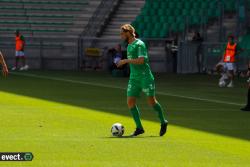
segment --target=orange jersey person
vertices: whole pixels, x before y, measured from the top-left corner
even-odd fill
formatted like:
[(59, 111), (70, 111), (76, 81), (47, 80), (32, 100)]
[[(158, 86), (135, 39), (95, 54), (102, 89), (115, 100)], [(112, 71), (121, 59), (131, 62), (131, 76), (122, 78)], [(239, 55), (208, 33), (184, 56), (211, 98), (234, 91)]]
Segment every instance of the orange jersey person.
[(227, 62), (234, 63), (235, 61), (236, 52), (237, 48), (237, 43), (232, 43), (232, 44), (229, 42), (228, 42), (225, 50), (223, 62)]
[(241, 51), (243, 51), (234, 40), (234, 36), (230, 35), (228, 38), (228, 42), (226, 46), (225, 51), (222, 58), (221, 62), (217, 64), (217, 70), (221, 75), (222, 76), (219, 81), (219, 86), (222, 87), (226, 86), (226, 84), (229, 88), (234, 86), (233, 83), (235, 67), (236, 57)]
[(18, 69), (19, 60), (23, 61), (22, 62), (22, 67), (21, 65), (20, 70), (26, 70), (28, 69), (28, 65), (26, 65), (26, 59), (24, 51), (25, 44), (25, 40), (23, 34), (22, 36), (18, 30), (15, 33), (15, 52), (16, 50), (15, 55), (16, 57), (15, 66), (11, 69), (14, 70)]
[(25, 43), (24, 37), (18, 33), (18, 36), (17, 34), (15, 38), (16, 44), (16, 51), (24, 51), (24, 47)]

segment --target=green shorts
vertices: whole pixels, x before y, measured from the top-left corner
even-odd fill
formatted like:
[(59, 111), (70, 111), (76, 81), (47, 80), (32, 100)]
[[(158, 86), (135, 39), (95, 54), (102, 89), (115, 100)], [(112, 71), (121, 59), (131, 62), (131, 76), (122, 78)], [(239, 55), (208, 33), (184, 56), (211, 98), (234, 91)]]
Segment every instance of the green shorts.
[(130, 79), (128, 83), (127, 92), (127, 96), (130, 97), (140, 97), (141, 92), (144, 92), (146, 96), (155, 96), (155, 84), (154, 80), (150, 79), (144, 79), (140, 80), (134, 79)]

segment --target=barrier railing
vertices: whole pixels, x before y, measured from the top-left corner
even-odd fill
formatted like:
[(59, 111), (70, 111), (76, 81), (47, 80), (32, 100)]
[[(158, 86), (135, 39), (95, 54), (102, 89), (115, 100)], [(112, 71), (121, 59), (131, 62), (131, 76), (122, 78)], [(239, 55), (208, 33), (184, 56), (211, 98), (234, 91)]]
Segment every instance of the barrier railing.
[[(216, 64), (221, 60), (225, 50), (226, 44), (227, 43), (207, 43), (205, 42), (201, 44), (193, 42), (189, 42), (185, 41), (186, 42), (180, 42), (179, 46), (178, 55), (178, 73), (194, 73), (212, 71), (214, 70)], [(243, 50), (245, 51), (236, 56), (236, 70), (240, 71), (247, 70), (247, 66), (249, 59), (248, 57), (250, 52), (249, 50)]]
[[(125, 43), (118, 37), (119, 38), (96, 38), (86, 37), (81, 40), (82, 41), (81, 44), (80, 48), (82, 49), (81, 52), (82, 53), (79, 57), (79, 64), (78, 64), (80, 69), (84, 69), (88, 66), (88, 62), (94, 61), (96, 65), (98, 60), (100, 65), (101, 64), (105, 66), (105, 62), (106, 62), (108, 58), (106, 53), (108, 52), (108, 49), (114, 48), (117, 44), (121, 44)], [(167, 39), (151, 39), (146, 38), (142, 39), (146, 44), (149, 49), (150, 49), (151, 46), (158, 46), (165, 47), (166, 43), (165, 43)], [(87, 56), (85, 52), (86, 48), (93, 48), (100, 49), (101, 51), (101, 56), (97, 58), (95, 55), (95, 57)], [(162, 62), (166, 61), (165, 59), (159, 60), (155, 58), (153, 58), (152, 61)], [(96, 41), (90, 46), (89, 43), (92, 41)], [(165, 52), (163, 56), (165, 56), (166, 53)], [(126, 49), (122, 51), (125, 51), (126, 53)], [(151, 57), (153, 56), (151, 55), (150, 55)]]
[[(85, 53), (85, 49), (89, 48), (88, 42), (95, 41), (91, 48), (97, 48), (93, 50), (101, 56), (96, 56), (95, 59), (101, 60), (103, 64), (107, 59), (106, 54), (109, 48), (113, 48), (116, 44), (120, 44), (122, 41), (118, 38), (86, 38), (82, 39), (82, 55), (78, 54), (77, 50), (79, 47), (78, 39), (70, 38), (37, 38), (33, 37), (31, 38), (26, 38), (26, 45), (25, 50), (29, 64), (30, 64), (31, 68), (42, 69), (81, 69), (85, 68), (85, 64), (87, 59)], [(221, 58), (225, 49), (225, 43), (205, 43), (200, 44), (192, 42), (180, 42), (178, 49), (177, 64), (178, 70), (177, 68), (178, 73), (193, 73), (205, 71), (213, 70), (215, 66)], [(1, 50), (5, 55), (8, 63), (13, 65), (15, 56), (15, 42), (13, 38), (0, 38), (0, 46)], [(249, 60), (250, 51), (246, 50), (237, 56), (237, 69), (241, 71), (247, 69), (248, 60)], [(171, 65), (171, 58), (168, 58), (172, 55), (166, 51), (163, 56), (155, 55), (149, 55), (152, 62), (155, 61), (155, 63), (162, 63), (167, 64), (163, 66)], [(141, 39), (145, 42), (149, 49), (154, 46), (166, 47), (166, 43), (167, 39)], [(164, 56), (168, 57), (165, 60)]]
[[(77, 39), (73, 38), (44, 38), (29, 37), (25, 38), (26, 43), (25, 48), (25, 54), (27, 58), (27, 61), (31, 69), (77, 69), (78, 56), (77, 52), (78, 46)], [(4, 54), (10, 67), (14, 64), (15, 54), (15, 43), (14, 38), (8, 38), (0, 38), (0, 49)]]

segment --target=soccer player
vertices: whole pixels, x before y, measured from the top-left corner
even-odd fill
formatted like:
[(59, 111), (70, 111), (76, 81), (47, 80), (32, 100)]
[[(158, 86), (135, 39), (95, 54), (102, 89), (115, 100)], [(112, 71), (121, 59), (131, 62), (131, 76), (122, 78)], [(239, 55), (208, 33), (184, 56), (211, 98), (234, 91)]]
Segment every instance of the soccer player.
[(0, 63), (2, 66), (2, 72), (3, 76), (7, 76), (8, 74), (8, 68), (5, 62), (4, 57), (1, 51), (0, 52)]
[(166, 133), (168, 122), (164, 117), (163, 109), (157, 100), (155, 96), (155, 86), (154, 77), (151, 71), (149, 64), (149, 60), (148, 56), (147, 49), (143, 41), (135, 38), (135, 30), (130, 24), (126, 24), (121, 27), (121, 39), (127, 41), (128, 45), (127, 50), (127, 59), (120, 60), (117, 64), (118, 68), (125, 64), (130, 64), (130, 78), (128, 83), (127, 92), (127, 101), (128, 107), (134, 119), (136, 125), (136, 129), (132, 135), (132, 136), (136, 136), (144, 133), (144, 129), (141, 122), (140, 117), (140, 113), (138, 108), (136, 104), (136, 100), (140, 95), (142, 91), (146, 94), (148, 103), (157, 113), (161, 123), (160, 136), (162, 136)]
[(18, 67), (19, 60), (23, 61), (22, 62), (22, 67), (20, 68), (21, 72), (22, 70), (26, 70), (28, 69), (28, 65), (26, 65), (26, 60), (24, 50), (25, 44), (25, 40), (23, 34), (22, 36), (18, 30), (15, 32), (16, 38), (15, 36), (16, 46), (16, 51), (15, 55), (16, 53), (15, 65), (12, 69), (12, 70), (16, 70)]
[[(248, 90), (247, 99), (247, 103), (245, 107), (241, 108), (242, 111), (248, 111), (249, 113), (250, 109), (250, 79), (249, 77), (248, 84)], [(248, 68), (247, 76), (250, 77), (250, 63), (249, 61)]]
[(234, 41), (234, 37), (235, 36), (232, 35), (228, 36), (228, 42), (226, 47), (225, 50), (224, 54), (221, 61), (216, 66), (217, 71), (221, 74), (221, 77), (219, 82), (225, 82), (225, 80), (229, 79), (229, 84), (226, 86), (230, 88), (234, 87), (233, 83), (234, 75), (236, 56), (237, 55), (242, 51), (244, 50), (239, 47), (239, 45)]

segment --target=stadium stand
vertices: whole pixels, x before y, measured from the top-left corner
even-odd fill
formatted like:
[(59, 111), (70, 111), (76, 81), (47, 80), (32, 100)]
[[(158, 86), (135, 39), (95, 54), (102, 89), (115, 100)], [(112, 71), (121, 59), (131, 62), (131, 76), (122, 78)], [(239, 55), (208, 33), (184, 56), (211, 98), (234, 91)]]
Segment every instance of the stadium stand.
[(145, 3), (144, 0), (129, 0), (125, 1), (121, 1), (118, 8), (112, 17), (110, 21), (102, 34), (101, 38), (102, 37), (107, 38), (115, 38), (119, 37), (120, 29), (119, 29), (121, 25), (132, 22), (136, 16), (140, 14), (141, 9)]
[[(142, 9), (141, 12), (132, 23), (141, 37), (150, 38), (163, 38), (168, 36), (170, 31), (176, 33), (185, 31), (185, 28), (192, 26), (199, 26), (203, 24), (207, 24), (209, 20), (217, 19), (222, 13), (218, 7), (220, 5), (219, 1), (213, 0), (191, 0), (187, 1), (183, 0), (164, 0), (158, 1), (160, 0), (153, 1), (147, 0), (146, 3)], [(223, 4), (226, 12), (235, 12), (235, 0), (228, 0), (223, 2)]]
[[(105, 47), (106, 49), (114, 47), (119, 43), (121, 42), (120, 37), (120, 29), (121, 25), (128, 23), (131, 23), (134, 19), (139, 13), (145, 2), (144, 0), (120, 0), (116, 1), (119, 2), (117, 6), (116, 4), (115, 10), (111, 10), (109, 17), (102, 28), (102, 25), (100, 31), (96, 36), (98, 40), (94, 40), (93, 47), (96, 47), (102, 49), (104, 53), (105, 51)], [(93, 35), (92, 37), (89, 38), (93, 38)]]
[[(207, 42), (223, 42), (229, 32), (235, 33), (238, 25), (238, 17), (237, 13), (240, 9), (237, 3), (241, 0), (173, 0), (112, 0), (108, 1), (102, 0), (56, 0), (52, 1), (44, 0), (0, 0), (0, 46), (7, 56), (7, 60), (12, 64), (14, 52), (13, 43), (14, 30), (19, 29), (27, 39), (27, 53), (33, 65), (32, 57), (42, 59), (40, 65), (36, 65), (31, 68), (51, 68), (66, 69), (74, 69), (80, 67), (78, 63), (84, 61), (84, 50), (89, 47), (102, 49), (116, 46), (120, 41), (119, 31), (122, 24), (128, 23), (132, 23), (140, 37), (148, 44), (150, 58), (152, 67), (154, 71), (159, 72), (170, 71), (166, 67), (172, 69), (169, 58), (166, 53), (166, 40), (178, 34), (180, 40), (189, 40), (194, 30), (199, 30)], [(112, 6), (106, 2), (112, 2), (119, 5)]]
[[(109, 20), (105, 25), (105, 26), (102, 30), (98, 36), (99, 36), (101, 40), (96, 43), (95, 42), (95, 47), (103, 48), (108, 47), (108, 48), (116, 46), (120, 41), (120, 29), (121, 25), (128, 23), (130, 23), (134, 20), (136, 16), (140, 14), (141, 8), (144, 6), (145, 2), (144, 0), (127, 0), (125, 1), (121, 1), (117, 7), (117, 8), (114, 13), (112, 13)], [(106, 40), (106, 39), (110, 39), (111, 40)]]
[(41, 0), (0, 0), (0, 36), (12, 36), (15, 29), (21, 30), (26, 36), (43, 37), (51, 36), (58, 37), (58, 36), (75, 37), (79, 35), (83, 31), (83, 27), (87, 24), (88, 20), (92, 15), (100, 1), (78, 0), (57, 0), (53, 1)]
[(85, 27), (101, 2), (101, 0), (56, 0), (52, 1), (44, 0), (0, 0), (0, 47), (6, 56), (8, 64), (13, 64), (14, 58), (14, 33), (18, 28), (25, 37), (27, 45), (25, 50), (28, 58), (28, 63), (32, 69), (44, 68), (49, 69), (74, 69), (78, 68), (77, 63), (78, 55), (77, 51), (79, 35), (82, 33)]
[[(101, 39), (111, 38), (118, 39), (119, 37), (119, 28), (121, 24), (128, 23), (132, 23), (140, 37), (149, 43), (154, 42), (154, 45), (148, 45), (152, 69), (159, 72), (168, 71), (173, 68), (167, 63), (171, 61), (166, 56), (166, 50), (164, 41), (168, 38), (172, 38), (175, 34), (179, 34), (179, 39), (191, 40), (194, 31), (200, 31), (207, 42), (214, 42), (225, 41), (228, 33), (234, 33), (237, 28), (237, 5), (236, 0), (225, 0), (221, 1), (215, 0), (188, 0), (190, 1), (182, 0), (148, 0), (144, 1), (136, 0), (134, 1), (129, 0), (121, 2), (118, 9), (114, 14), (101, 35)], [(115, 46), (115, 41), (103, 41), (95, 45), (101, 48), (106, 46), (109, 47)], [(128, 10), (130, 6), (132, 11)], [(120, 9), (126, 9), (126, 12)], [(171, 67), (169, 69), (165, 67)]]

